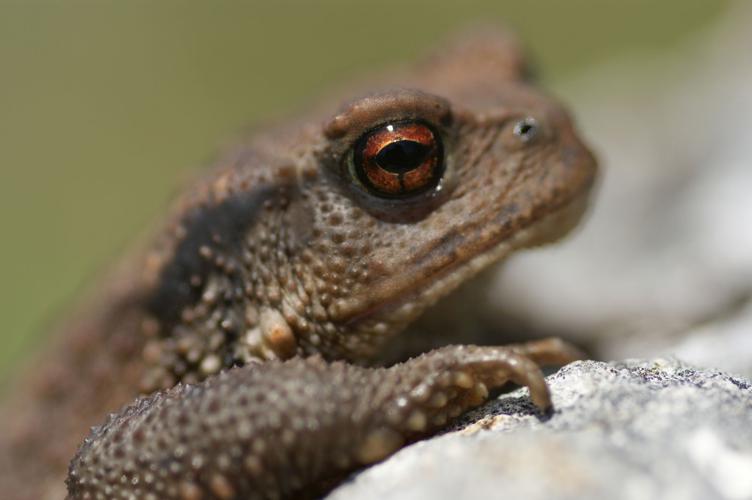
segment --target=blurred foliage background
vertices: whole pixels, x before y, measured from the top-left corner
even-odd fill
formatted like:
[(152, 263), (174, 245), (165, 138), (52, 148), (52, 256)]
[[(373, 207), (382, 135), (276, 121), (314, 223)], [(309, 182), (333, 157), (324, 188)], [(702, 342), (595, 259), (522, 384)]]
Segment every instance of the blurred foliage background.
[(215, 149), (245, 125), (292, 111), (348, 77), (412, 58), (445, 34), (473, 21), (501, 21), (518, 31), (529, 46), (548, 85), (556, 89), (557, 83), (590, 65), (629, 54), (639, 58), (677, 44), (712, 21), (726, 6), (726, 2), (674, 0), (401, 1), (385, 0), (362, 2), (353, 0), (244, 2), (225, 0), (100, 0), (96, 1), (0, 0), (0, 275), (3, 281), (0, 290), (0, 381), (5, 381), (12, 367), (42, 341), (46, 328), (73, 302), (81, 289), (157, 217), (187, 172), (206, 163)]

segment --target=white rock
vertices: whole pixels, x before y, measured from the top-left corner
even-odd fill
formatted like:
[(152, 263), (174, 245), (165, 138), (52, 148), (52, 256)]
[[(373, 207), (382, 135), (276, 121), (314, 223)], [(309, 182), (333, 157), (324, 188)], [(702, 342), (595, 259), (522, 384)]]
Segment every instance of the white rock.
[(411, 499), (478, 499), (501, 498), (538, 500), (601, 499), (628, 500), (669, 499), (683, 500), (752, 499), (752, 383), (713, 370), (697, 369), (671, 359), (619, 363), (577, 362), (549, 378), (556, 410), (550, 418), (537, 417), (524, 389), (507, 394), (464, 417), (453, 432), (410, 446), (386, 461), (363, 472), (334, 491), (330, 500)]

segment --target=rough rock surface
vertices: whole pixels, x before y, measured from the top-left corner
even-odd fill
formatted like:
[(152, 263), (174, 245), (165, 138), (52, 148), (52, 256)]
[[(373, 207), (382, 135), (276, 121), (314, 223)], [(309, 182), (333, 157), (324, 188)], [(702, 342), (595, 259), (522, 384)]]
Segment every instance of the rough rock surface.
[(623, 363), (579, 362), (568, 366), (549, 378), (556, 410), (549, 418), (536, 415), (524, 389), (506, 394), (463, 418), (451, 433), (408, 447), (390, 459), (357, 475), (332, 493), (329, 500), (498, 498), (551, 499), (703, 499), (752, 499), (752, 382), (713, 370), (695, 368), (670, 358), (651, 361), (628, 361)]

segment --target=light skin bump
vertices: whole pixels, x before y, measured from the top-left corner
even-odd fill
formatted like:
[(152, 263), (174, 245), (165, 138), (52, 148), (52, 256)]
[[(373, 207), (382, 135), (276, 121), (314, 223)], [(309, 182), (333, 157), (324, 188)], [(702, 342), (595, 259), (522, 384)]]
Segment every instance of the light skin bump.
[(428, 406), (432, 408), (443, 408), (447, 404), (448, 400), (447, 395), (443, 392), (435, 392), (431, 397), (428, 402)]
[(218, 497), (224, 500), (229, 500), (235, 497), (235, 491), (228, 479), (224, 476), (220, 474), (213, 474), (210, 481), (210, 487), (212, 492)]
[(406, 424), (408, 430), (415, 432), (422, 432), (426, 430), (427, 426), (427, 419), (425, 413), (419, 410), (414, 410), (407, 419)]
[(362, 464), (370, 464), (381, 460), (402, 446), (404, 439), (401, 435), (393, 430), (386, 428), (379, 428), (369, 433), (356, 451), (356, 458)]
[(455, 372), (453, 375), (453, 380), (455, 384), (459, 387), (464, 389), (468, 389), (472, 388), (474, 384), (474, 380), (472, 376), (465, 372)]

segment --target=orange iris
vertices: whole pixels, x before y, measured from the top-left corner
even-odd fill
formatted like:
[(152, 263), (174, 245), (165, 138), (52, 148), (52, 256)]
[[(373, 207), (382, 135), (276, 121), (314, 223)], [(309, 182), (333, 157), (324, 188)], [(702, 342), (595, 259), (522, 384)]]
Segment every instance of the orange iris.
[(356, 144), (354, 161), (359, 178), (367, 187), (379, 194), (391, 197), (414, 194), (436, 186), (441, 175), (443, 153), (440, 139), (429, 126), (419, 122), (401, 122), (383, 126), (364, 135)]

